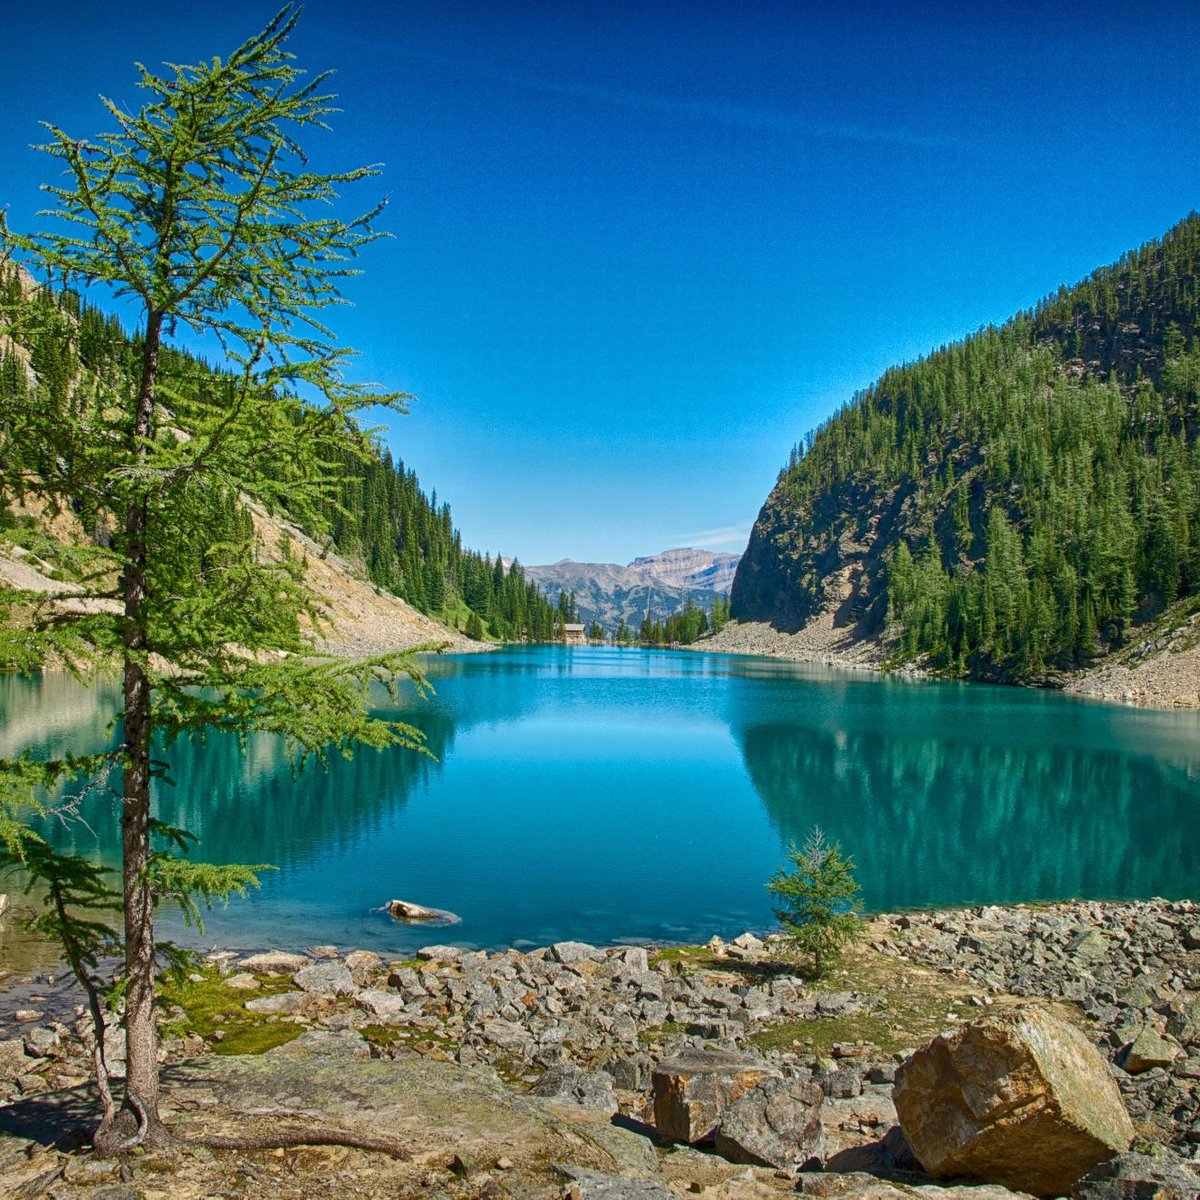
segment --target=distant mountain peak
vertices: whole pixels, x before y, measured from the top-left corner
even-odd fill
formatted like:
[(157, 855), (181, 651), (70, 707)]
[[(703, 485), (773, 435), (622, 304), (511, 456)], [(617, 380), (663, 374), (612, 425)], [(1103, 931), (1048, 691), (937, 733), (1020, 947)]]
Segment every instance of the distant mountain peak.
[(680, 547), (637, 558), (627, 565), (612, 563), (584, 563), (566, 557), (553, 564), (525, 567), (526, 577), (534, 581), (553, 599), (560, 591), (575, 592), (579, 616), (586, 624), (594, 620), (609, 629), (615, 629), (622, 617), (634, 627), (648, 614), (655, 619), (664, 619), (683, 608), (690, 601), (708, 610), (715, 596), (729, 593), (740, 555), (688, 547)]

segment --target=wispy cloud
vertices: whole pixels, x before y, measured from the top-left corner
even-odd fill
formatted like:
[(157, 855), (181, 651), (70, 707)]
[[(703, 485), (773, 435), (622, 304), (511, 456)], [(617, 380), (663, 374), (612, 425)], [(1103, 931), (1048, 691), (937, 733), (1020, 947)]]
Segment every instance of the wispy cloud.
[(683, 534), (674, 539), (674, 545), (706, 549), (724, 548), (739, 551), (743, 549), (748, 541), (751, 528), (750, 522)]
[(415, 51), (403, 50), (408, 56), (451, 68), (467, 74), (527, 90), (573, 97), (603, 104), (681, 115), (744, 129), (789, 132), (828, 139), (866, 143), (889, 144), (918, 149), (964, 148), (967, 144), (964, 139), (948, 135), (926, 133), (899, 127), (877, 127), (846, 123), (817, 121), (800, 114), (715, 101), (677, 98), (640, 90), (558, 81), (525, 73), (499, 69), (454, 58)]

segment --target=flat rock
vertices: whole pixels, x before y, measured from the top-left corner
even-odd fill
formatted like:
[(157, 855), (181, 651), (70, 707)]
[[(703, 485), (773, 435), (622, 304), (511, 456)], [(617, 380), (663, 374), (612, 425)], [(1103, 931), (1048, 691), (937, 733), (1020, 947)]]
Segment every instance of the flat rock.
[(293, 991), (259, 997), (246, 1001), (243, 1007), (249, 1011), (261, 1014), (286, 1015), (306, 1014), (312, 1009), (312, 999), (308, 993), (301, 991)]
[(276, 950), (251, 955), (240, 960), (238, 966), (242, 971), (274, 976), (289, 976), (312, 962), (306, 955)]
[(570, 964), (582, 961), (591, 961), (603, 957), (603, 952), (590, 944), (579, 942), (567, 941), (553, 944), (548, 951), (549, 956), (552, 960), (561, 964)]
[(559, 1169), (570, 1183), (563, 1195), (570, 1200), (678, 1200), (676, 1193), (658, 1183), (648, 1180), (607, 1174), (593, 1170), (564, 1166)]
[(251, 991), (260, 989), (262, 985), (254, 975), (247, 972), (239, 972), (223, 980), (225, 986), (236, 989)]
[(576, 1104), (599, 1110), (611, 1115), (619, 1111), (613, 1088), (613, 1078), (605, 1072), (586, 1072), (571, 1063), (561, 1063), (548, 1068), (529, 1090), (531, 1095), (561, 1103)]
[(331, 996), (352, 995), (357, 989), (350, 971), (341, 961), (324, 961), (311, 964), (300, 969), (292, 977), (297, 986), (307, 993), (323, 996)]
[(277, 1059), (298, 1059), (305, 1060), (315, 1057), (325, 1060), (333, 1059), (355, 1061), (370, 1060), (370, 1048), (361, 1035), (351, 1030), (312, 1029), (306, 1032), (299, 1037), (268, 1052)]
[(659, 1063), (652, 1073), (652, 1085), (655, 1128), (662, 1137), (693, 1144), (713, 1139), (725, 1111), (764, 1079), (777, 1073), (765, 1060), (744, 1054), (720, 1050), (692, 1050)]
[(405, 1014), (407, 1005), (403, 997), (399, 993), (376, 989), (363, 989), (354, 993), (354, 1002), (360, 1008), (381, 1019), (397, 1018)]
[(821, 1197), (825, 1200), (911, 1200), (915, 1197), (925, 1200), (1026, 1200), (1028, 1194), (993, 1185), (951, 1186), (916, 1186), (890, 1183), (865, 1173), (806, 1174), (803, 1179), (802, 1189), (805, 1196)]
[(816, 1083), (767, 1077), (726, 1109), (714, 1140), (714, 1151), (732, 1162), (794, 1170), (824, 1155), (824, 1132), (821, 1120), (822, 1088)]
[(1064, 1195), (1076, 1181), (1099, 1162), (1125, 1150), (1133, 1139), (1133, 1126), (1104, 1060), (1079, 1030), (1037, 1007), (1027, 1007), (1016, 1012), (985, 1018), (938, 1037), (910, 1057), (898, 1070), (893, 1096), (902, 1129), (916, 1157), (933, 1176), (965, 1176), (1040, 1195)]
[(1135, 1153), (1126, 1153), (1099, 1164), (1075, 1185), (1071, 1193), (1073, 1200), (1193, 1200), (1200, 1195), (1200, 1177), (1183, 1162), (1174, 1158), (1157, 1158)]

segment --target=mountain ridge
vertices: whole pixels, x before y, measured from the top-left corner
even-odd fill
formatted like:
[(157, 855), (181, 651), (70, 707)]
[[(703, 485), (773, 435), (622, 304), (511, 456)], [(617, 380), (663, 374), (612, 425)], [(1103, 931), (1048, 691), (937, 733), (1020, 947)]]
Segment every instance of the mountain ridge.
[(1182, 603), (1181, 620), (1200, 598), (1200, 219), (1193, 213), (1164, 235), (1009, 319), (886, 372), (795, 447), (756, 520), (732, 588), (733, 619), (799, 635), (820, 621), (849, 645), (873, 644), (881, 661), (1000, 681), (1057, 683), (1132, 646), (1140, 632)]
[(598, 623), (610, 633), (615, 631), (622, 620), (636, 628), (645, 617), (662, 621), (690, 604), (709, 610), (715, 597), (727, 595), (740, 556), (727, 552), (714, 552), (691, 547), (679, 547), (634, 559), (630, 564), (580, 562), (566, 557), (555, 563), (524, 567), (526, 578), (536, 583), (550, 599), (555, 600), (560, 592), (575, 593), (578, 616), (585, 624)]

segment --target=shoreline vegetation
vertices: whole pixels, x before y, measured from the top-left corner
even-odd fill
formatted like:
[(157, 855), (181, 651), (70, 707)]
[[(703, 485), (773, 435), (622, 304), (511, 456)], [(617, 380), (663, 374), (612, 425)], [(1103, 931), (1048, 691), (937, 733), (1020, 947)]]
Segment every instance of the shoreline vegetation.
[[(804, 1174), (805, 1192), (827, 1179), (830, 1195), (891, 1197), (881, 1179), (901, 1168), (891, 1091), (899, 1064), (930, 1038), (976, 1019), (1033, 1004), (1079, 1028), (1107, 1062), (1135, 1126), (1135, 1150), (1158, 1146), (1182, 1162), (1200, 1158), (1200, 904), (1154, 899), (1124, 902), (1077, 901), (877, 914), (866, 920), (866, 935), (825, 978), (813, 979), (784, 954), (776, 935), (676, 946), (563, 942), (533, 950), (473, 951), (435, 943), (404, 959), (330, 946), (248, 953), (214, 949), (187, 981), (167, 987), (162, 1015), (165, 1098), (182, 1132), (226, 1133), (296, 1110), (360, 1133), (397, 1132), (414, 1153), (409, 1162), (340, 1147), (336, 1152), (340, 1188), (329, 1195), (564, 1196), (564, 1168), (657, 1185), (665, 1196), (694, 1192), (734, 1200), (795, 1191), (796, 1173), (738, 1164), (655, 1137), (652, 1076), (658, 1063), (697, 1050), (747, 1054), (784, 1077), (822, 1085), (823, 1174)], [(33, 1132), (38, 1119), (59, 1130), (66, 1110), (78, 1124), (90, 1111), (86, 1031), (69, 988), (43, 975), (0, 981), (5, 1033), (0, 1039), (0, 1191), (58, 1170), (63, 1200), (121, 1181), (142, 1196), (257, 1195), (266, 1179), (280, 1197), (303, 1196), (332, 1167), (331, 1150), (243, 1153), (165, 1149), (124, 1163), (96, 1160)], [(994, 1187), (988, 1200), (1022, 1194)]]

